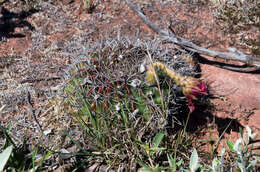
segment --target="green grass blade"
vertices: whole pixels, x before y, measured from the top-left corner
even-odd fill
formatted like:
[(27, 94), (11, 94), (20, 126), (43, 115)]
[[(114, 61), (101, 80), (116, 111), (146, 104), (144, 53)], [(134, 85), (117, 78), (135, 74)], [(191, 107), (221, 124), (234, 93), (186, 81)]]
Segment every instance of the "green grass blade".
[(7, 147), (0, 155), (0, 171), (4, 171), (3, 170), (12, 152), (13, 148), (12, 144), (11, 146)]
[(136, 159), (136, 160), (139, 165), (148, 169), (150, 169), (150, 167), (144, 163), (144, 162), (139, 159)]
[(65, 131), (63, 131), (65, 135), (69, 137), (74, 144), (82, 151), (85, 152), (85, 149), (76, 141), (70, 136), (68, 132), (64, 130)]
[(171, 154), (167, 154), (168, 161), (172, 172), (175, 172), (176, 170), (176, 163)]
[[(127, 129), (128, 127), (127, 128), (128, 125), (128, 118), (126, 114), (126, 110), (124, 108), (122, 104), (120, 104), (121, 113), (120, 113), (123, 120), (124, 125)], [(127, 108), (127, 101), (125, 101), (125, 105)]]
[(88, 116), (93, 127), (96, 132), (97, 128), (97, 124), (95, 119), (88, 106), (86, 102), (84, 100), (83, 103), (83, 110), (82, 108), (83, 112), (86, 112), (87, 116)]
[(45, 155), (40, 159), (38, 163), (40, 168), (41, 171), (42, 166), (44, 161), (50, 157), (50, 156), (54, 154), (50, 151), (49, 150), (47, 154), (43, 154)]
[(234, 143), (231, 141), (227, 140), (226, 143), (229, 149), (233, 152), (235, 152), (234, 147)]
[(5, 130), (7, 129), (3, 128), (0, 124), (0, 129), (4, 134), (6, 138), (7, 141), (6, 141), (5, 145), (6, 147), (10, 145), (11, 143), (13, 145), (15, 149), (17, 149), (16, 145), (9, 134), (9, 132)]
[(153, 145), (154, 147), (158, 147), (162, 140), (164, 136), (164, 133), (160, 132), (162, 133), (158, 133), (155, 137), (153, 141)]
[(37, 168), (36, 166), (35, 168), (36, 155), (37, 157), (38, 149), (38, 144), (33, 152), (32, 157), (32, 162), (33, 172), (35, 172)]

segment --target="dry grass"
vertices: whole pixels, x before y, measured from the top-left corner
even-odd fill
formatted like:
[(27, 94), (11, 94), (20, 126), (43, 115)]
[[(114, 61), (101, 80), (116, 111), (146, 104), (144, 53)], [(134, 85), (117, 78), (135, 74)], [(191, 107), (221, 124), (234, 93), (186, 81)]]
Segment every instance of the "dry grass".
[[(192, 149), (198, 142), (196, 132), (200, 131), (187, 132), (186, 128), (188, 123), (189, 111), (186, 98), (183, 94), (180, 87), (167, 76), (164, 71), (156, 69), (159, 84), (148, 86), (145, 80), (145, 69), (150, 62), (147, 58), (149, 53), (153, 62), (162, 62), (181, 75), (195, 77), (199, 77), (198, 66), (194, 53), (188, 56), (196, 61), (194, 67), (187, 62), (187, 58), (183, 58), (186, 52), (178, 47), (168, 45), (158, 39), (122, 36), (117, 28), (110, 32), (115, 36), (111, 38), (93, 39), (97, 34), (97, 24), (106, 24), (105, 16), (94, 14), (92, 18), (79, 22), (71, 16), (72, 10), (68, 7), (40, 0), (38, 1), (16, 1), (8, 4), (14, 11), (34, 9), (40, 10), (32, 14), (29, 21), (35, 29), (30, 32), (33, 46), (21, 55), (12, 54), (1, 58), (0, 70), (1, 74), (1, 106), (6, 105), (3, 112), (5, 118), (1, 123), (1, 149), (9, 145), (15, 145), (15, 152), (11, 159), (16, 165), (9, 164), (10, 168), (20, 168), (20, 171), (38, 168), (38, 171), (45, 170), (52, 171), (60, 167), (79, 171), (87, 168), (123, 170), (137, 170), (144, 167), (160, 170), (169, 170), (169, 168), (188, 168)], [(204, 165), (209, 164), (217, 152), (205, 153), (197, 146)], [(207, 96), (196, 100), (196, 108), (200, 110), (200, 106), (209, 107)], [(28, 90), (31, 96), (31, 109), (28, 105)], [(113, 1), (114, 8), (119, 9), (121, 4)], [(132, 27), (128, 24), (123, 29)], [(38, 122), (43, 130), (43, 132), (39, 129)], [(203, 3), (205, 1), (198, 1), (198, 4)]]

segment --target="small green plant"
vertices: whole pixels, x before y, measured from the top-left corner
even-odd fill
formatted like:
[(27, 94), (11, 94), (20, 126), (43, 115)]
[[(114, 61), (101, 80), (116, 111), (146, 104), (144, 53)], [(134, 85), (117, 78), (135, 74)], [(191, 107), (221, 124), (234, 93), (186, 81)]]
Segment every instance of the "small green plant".
[(11, 124), (8, 131), (7, 131), (2, 127), (0, 125), (0, 130), (3, 132), (6, 139), (6, 144), (5, 142), (4, 150), (0, 155), (0, 170), (1, 172), (3, 168), (4, 170), (4, 166), (9, 169), (18, 171), (20, 172), (30, 170), (35, 171), (40, 169), (43, 164), (44, 160), (48, 159), (52, 154), (51, 152), (45, 152), (43, 156), (39, 158), (38, 156), (39, 154), (38, 147), (39, 149), (38, 145), (34, 148), (32, 152), (30, 152), (27, 148), (27, 137), (25, 136), (23, 143), (20, 145), (15, 144), (9, 133), (10, 133)]
[(139, 159), (136, 161), (138, 162), (141, 167), (142, 165), (142, 171), (152, 171), (150, 172), (160, 171), (167, 168), (163, 167), (161, 167), (157, 164), (154, 164), (154, 158), (160, 155), (162, 151), (166, 150), (167, 149), (163, 147), (159, 147), (159, 146), (163, 139), (164, 135), (163, 133), (158, 133), (154, 138), (153, 142), (150, 144), (139, 141), (139, 145), (146, 151), (144, 151), (148, 159), (149, 163), (149, 164), (144, 163), (144, 162)]
[[(153, 162), (157, 157), (153, 155), (159, 155), (162, 151), (166, 151), (166, 149), (162, 147), (157, 147), (161, 142), (164, 136), (161, 132), (156, 136), (152, 145), (146, 143), (142, 143), (142, 147), (146, 150), (146, 154), (149, 160), (149, 165), (139, 160), (138, 159), (138, 163), (142, 166), (142, 171), (147, 171), (151, 172), (160, 171), (168, 169), (172, 171), (198, 172), (207, 171), (214, 172), (218, 172), (238, 170), (242, 172), (252, 172), (256, 170), (256, 166), (260, 161), (260, 157), (254, 157), (252, 153), (250, 153), (249, 148), (250, 143), (256, 138), (256, 134), (251, 132), (251, 130), (247, 125), (246, 130), (246, 137), (243, 138), (243, 134), (241, 131), (241, 137), (234, 143), (231, 141), (227, 141), (227, 145), (229, 149), (229, 153), (223, 148), (220, 154), (220, 157), (215, 157), (212, 161), (211, 165), (209, 164), (200, 163), (199, 157), (196, 149), (194, 148), (189, 159), (188, 167), (184, 167), (184, 160), (182, 159), (177, 162), (175, 158), (173, 158), (171, 154), (167, 154), (168, 160), (168, 166), (161, 166), (158, 164), (155, 165)], [(234, 162), (225, 162), (225, 156), (227, 153), (234, 158)]]
[(246, 132), (245, 137), (243, 132), (241, 129), (241, 137), (234, 143), (231, 141), (227, 141), (227, 144), (230, 151), (235, 154), (234, 157), (235, 157), (235, 161), (237, 166), (241, 172), (254, 171), (254, 168), (257, 163), (260, 162), (260, 158), (252, 156), (252, 154), (249, 150), (249, 147), (251, 143), (256, 137), (257, 136), (254, 132), (253, 134), (251, 130), (247, 125), (246, 130)]
[[(87, 168), (91, 162), (101, 162), (107, 165), (107, 169), (119, 169), (117, 168), (147, 171), (187, 171), (191, 172), (200, 171), (223, 171), (223, 169), (234, 168), (234, 164), (224, 161), (227, 152), (223, 151), (220, 157), (216, 157), (217, 149), (221, 137), (214, 146), (211, 153), (212, 163), (208, 164), (198, 157), (200, 153), (192, 146), (193, 141), (186, 129), (194, 108), (188, 106), (195, 106), (196, 101), (200, 101), (199, 96), (206, 94), (207, 88), (199, 79), (194, 77), (194, 62), (180, 53), (181, 58), (170, 56), (174, 53), (169, 53), (160, 58), (156, 58), (163, 50), (157, 51), (158, 47), (150, 48), (138, 42), (135, 44), (126, 39), (118, 40), (113, 39), (111, 40), (104, 40), (102, 44), (98, 44), (96, 49), (88, 54), (85, 60), (75, 64), (69, 71), (70, 78), (67, 82), (65, 89), (66, 102), (71, 109), (70, 113), (80, 124), (84, 133), (84, 140), (76, 140), (67, 132), (66, 134), (79, 149), (82, 160), (79, 166), (75, 167), (77, 170)], [(182, 114), (186, 121), (182, 121), (182, 130), (176, 130), (168, 123), (177, 115)], [(144, 58), (148, 56), (149, 58), (148, 62)], [(233, 153), (232, 157), (237, 158)], [(252, 162), (250, 168), (254, 166)], [(88, 145), (87, 148), (82, 145)], [(251, 161), (251, 157), (247, 162)]]
[[(92, 52), (88, 54), (85, 60), (74, 65), (70, 70), (71, 78), (68, 82), (65, 88), (65, 95), (68, 105), (73, 109), (70, 113), (80, 124), (87, 139), (85, 144), (91, 145), (94, 152), (90, 152), (92, 159), (101, 159), (110, 167), (117, 167), (132, 162), (129, 168), (133, 168), (137, 169), (144, 164), (151, 169), (156, 170), (168, 168), (161, 164), (161, 160), (171, 159), (174, 151), (175, 146), (163, 141), (167, 132), (167, 128), (174, 128), (169, 125), (170, 121), (174, 122), (176, 114), (183, 114), (184, 119), (193, 111), (195, 106), (194, 102), (199, 101), (198, 97), (201, 93), (206, 94), (206, 85), (199, 85), (203, 82), (193, 76), (196, 74), (191, 56), (184, 56), (183, 52), (174, 56), (174, 52), (167, 51), (163, 56), (159, 56), (162, 50), (156, 43), (149, 44), (158, 48), (150, 46), (141, 42), (132, 42), (129, 39), (123, 38), (119, 40), (113, 39), (105, 39), (102, 44), (98, 44), (96, 49)], [(179, 145), (186, 152), (191, 144), (184, 142), (187, 140), (185, 130), (184, 133), (180, 134)], [(181, 161), (176, 159), (175, 155), (176, 164), (171, 160), (172, 165), (178, 166)], [(151, 71), (154, 66), (155, 70)]]
[(93, 10), (95, 6), (94, 4), (94, 0), (83, 0), (84, 7), (85, 11), (86, 9), (88, 13), (91, 13)]
[(255, 170), (256, 164), (260, 162), (260, 158), (258, 157), (254, 157), (252, 153), (249, 150), (250, 142), (251, 142), (256, 138), (256, 134), (252, 133), (251, 129), (247, 126), (246, 129), (246, 133), (245, 138), (241, 129), (241, 137), (234, 143), (231, 141), (226, 141), (229, 151), (230, 157), (233, 153), (235, 155), (231, 156), (234, 158), (235, 163), (228, 163), (224, 162), (224, 158), (226, 151), (225, 149), (222, 149), (220, 158), (219, 160), (216, 156), (213, 160), (211, 166), (207, 165), (202, 165), (200, 164), (198, 159), (199, 159), (196, 149), (194, 149), (190, 158), (190, 160), (189, 169), (183, 170), (186, 171), (192, 172), (199, 171), (211, 171), (213, 172), (224, 171), (224, 169), (228, 171), (234, 171), (231, 169), (239, 169), (239, 171), (244, 172), (252, 172)]

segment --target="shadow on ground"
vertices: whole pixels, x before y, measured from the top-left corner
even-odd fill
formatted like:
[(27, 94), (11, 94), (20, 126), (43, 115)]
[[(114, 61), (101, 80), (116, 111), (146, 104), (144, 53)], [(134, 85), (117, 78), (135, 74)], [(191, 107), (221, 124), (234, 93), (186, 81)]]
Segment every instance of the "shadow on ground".
[(25, 35), (21, 33), (13, 33), (15, 32), (15, 28), (19, 27), (20, 28), (27, 27), (32, 31), (35, 29), (30, 23), (25, 20), (26, 18), (35, 13), (39, 11), (35, 9), (31, 9), (27, 11), (23, 11), (19, 13), (12, 12), (7, 9), (4, 7), (3, 6), (1, 10), (0, 25), (0, 35), (1, 37), (12, 38), (18, 38), (25, 37)]
[[(202, 105), (197, 105), (195, 110), (194, 112), (190, 114), (189, 121), (188, 120), (186, 131), (190, 133), (196, 133), (200, 130), (204, 128), (207, 128), (209, 123), (215, 124), (216, 125), (219, 137), (223, 134), (226, 133), (230, 134), (232, 130), (234, 132), (239, 132), (239, 128), (244, 128), (244, 126), (236, 119), (227, 117), (223, 118), (218, 117), (213, 114), (214, 110), (214, 107), (210, 107), (209, 103), (206, 103)], [(173, 128), (168, 128), (168, 133), (176, 133), (176, 131), (181, 130), (184, 128), (187, 118), (188, 110), (187, 110), (183, 113), (182, 113), (175, 115), (175, 121), (178, 121), (178, 123), (175, 123)]]
[[(246, 64), (242, 65), (229, 64), (221, 62), (209, 60), (204, 57), (200, 56), (199, 55), (199, 59), (198, 57), (200, 63), (204, 64), (211, 65), (221, 68), (225, 69), (229, 69), (229, 70), (243, 73), (260, 74), (260, 69), (255, 69), (247, 65)], [(252, 70), (247, 70), (247, 69), (251, 69)]]
[(213, 122), (213, 120), (216, 126), (217, 126), (217, 130), (219, 134), (219, 136), (223, 134), (223, 133), (227, 133), (229, 134), (232, 132), (230, 131), (239, 132), (239, 128), (244, 128), (237, 119), (227, 117), (225, 118), (221, 118), (213, 115), (211, 112), (207, 111), (204, 112), (200, 109), (191, 114), (190, 119), (187, 126), (187, 131), (189, 132), (193, 132), (197, 130), (202, 127), (207, 127), (207, 124)]

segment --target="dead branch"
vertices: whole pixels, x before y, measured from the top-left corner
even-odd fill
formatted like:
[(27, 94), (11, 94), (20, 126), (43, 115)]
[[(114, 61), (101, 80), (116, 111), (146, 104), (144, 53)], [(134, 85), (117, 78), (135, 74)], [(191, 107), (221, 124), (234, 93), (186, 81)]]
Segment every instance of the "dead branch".
[(39, 78), (29, 79), (25, 79), (19, 82), (22, 84), (27, 83), (31, 83), (43, 81), (58, 80), (62, 78), (60, 77), (49, 77), (45, 78)]
[(32, 116), (38, 127), (42, 134), (43, 132), (42, 128), (38, 120), (37, 119), (35, 112), (35, 108), (34, 110), (31, 100), (31, 96), (29, 91), (27, 88), (26, 93), (26, 99), (28, 104), (29, 110)]
[(220, 67), (231, 70), (243, 72), (251, 72), (260, 69), (260, 58), (256, 58), (251, 56), (249, 56), (233, 48), (228, 49), (234, 53), (221, 52), (213, 50), (208, 49), (203, 47), (201, 47), (183, 38), (176, 36), (173, 32), (169, 32), (160, 28), (150, 21), (140, 10), (135, 4), (130, 1), (132, 0), (125, 0), (125, 1), (130, 8), (148, 25), (151, 29), (161, 36), (163, 40), (173, 43), (187, 50), (201, 54), (202, 54), (216, 58), (222, 58), (222, 59), (238, 61), (242, 62), (249, 66), (249, 67), (244, 68), (238, 67), (240, 68), (222, 66), (218, 66)]

